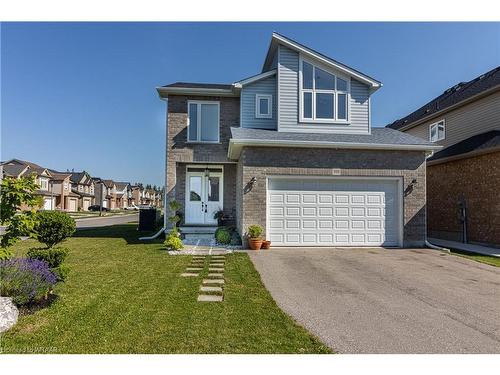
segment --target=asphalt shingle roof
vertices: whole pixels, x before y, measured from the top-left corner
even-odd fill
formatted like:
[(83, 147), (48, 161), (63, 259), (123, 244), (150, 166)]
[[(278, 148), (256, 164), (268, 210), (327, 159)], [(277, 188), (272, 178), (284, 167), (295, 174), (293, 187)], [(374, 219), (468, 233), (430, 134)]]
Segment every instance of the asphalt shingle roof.
[(197, 88), (218, 89), (226, 89), (230, 90), (233, 86), (231, 84), (227, 84), (205, 83), (198, 83), (180, 82), (176, 82), (171, 84), (163, 86), (163, 87), (168, 88)]
[(473, 136), (448, 147), (442, 151), (436, 152), (433, 156), (428, 159), (428, 161), (432, 161), (440, 159), (459, 155), (464, 154), (471, 152), (478, 151), (485, 151), (489, 149), (500, 147), (500, 130), (495, 130)]
[(280, 132), (272, 130), (255, 129), (245, 128), (239, 128), (231, 127), (232, 139), (257, 140), (296, 141), (325, 142), (339, 143), (337, 142), (349, 143), (384, 144), (413, 145), (435, 145), (425, 140), (396, 130), (386, 128), (372, 128), (371, 134), (360, 135), (354, 134), (317, 133)]
[(439, 96), (405, 117), (396, 121), (386, 126), (393, 129), (400, 129), (415, 122), (470, 98), (494, 87), (500, 84), (500, 66), (468, 82), (462, 82), (448, 89)]

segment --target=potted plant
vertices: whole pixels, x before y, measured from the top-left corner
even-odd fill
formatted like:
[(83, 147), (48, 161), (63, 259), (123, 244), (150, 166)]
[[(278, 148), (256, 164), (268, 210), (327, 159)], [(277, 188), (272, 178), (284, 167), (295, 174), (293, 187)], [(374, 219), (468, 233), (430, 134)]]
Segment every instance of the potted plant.
[(254, 250), (258, 250), (261, 248), (262, 244), (263, 241), (261, 237), (263, 230), (263, 228), (259, 225), (252, 225), (248, 227), (247, 233), (247, 237), (250, 249)]
[(214, 212), (214, 216), (213, 218), (217, 220), (217, 223), (219, 227), (223, 226), (224, 222), (224, 214), (223, 210), (220, 209)]
[(271, 245), (271, 241), (267, 240), (263, 240), (262, 244), (261, 249), (269, 249)]

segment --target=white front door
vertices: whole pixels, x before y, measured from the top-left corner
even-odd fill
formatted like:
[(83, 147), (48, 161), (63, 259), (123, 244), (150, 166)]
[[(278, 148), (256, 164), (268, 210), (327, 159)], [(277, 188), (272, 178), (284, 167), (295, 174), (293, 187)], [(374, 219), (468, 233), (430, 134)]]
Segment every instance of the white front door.
[(44, 210), (51, 210), (55, 209), (54, 198), (44, 198)]
[(200, 171), (201, 168), (192, 168), (192, 172), (188, 170), (186, 176), (186, 203), (185, 224), (217, 225), (217, 220), (213, 218), (216, 211), (223, 209), (223, 174), (221, 169), (212, 168), (204, 171)]

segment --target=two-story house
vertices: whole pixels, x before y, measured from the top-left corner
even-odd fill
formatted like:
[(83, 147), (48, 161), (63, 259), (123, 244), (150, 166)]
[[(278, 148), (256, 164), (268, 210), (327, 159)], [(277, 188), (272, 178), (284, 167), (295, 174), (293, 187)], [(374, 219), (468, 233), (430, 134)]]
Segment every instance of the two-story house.
[[(50, 169), (51, 178), (50, 183), (52, 185), (52, 189), (55, 194), (55, 204), (54, 209), (60, 210), (71, 211), (71, 208), (77, 207), (79, 195), (72, 192), (71, 187), (71, 172), (60, 172)], [(77, 211), (74, 208), (73, 211)]]
[[(2, 177), (18, 178), (24, 176), (34, 175), (39, 188), (36, 192), (37, 195), (41, 196), (42, 200), (42, 209), (48, 210), (52, 210), (56, 208), (56, 197), (58, 196), (58, 192), (53, 190), (53, 184), (51, 183), (52, 175), (50, 170), (32, 162), (15, 159), (10, 160), (2, 163)], [(24, 210), (26, 207), (22, 207)]]
[(167, 101), (167, 142), (166, 191), (170, 200), (175, 198), (182, 206), (184, 226), (215, 226), (214, 212), (222, 209), (228, 218), (233, 218), (240, 234), (244, 235), (250, 225), (257, 224), (265, 228), (265, 237), (276, 246), (423, 246), (426, 239), (426, 185), (425, 158), (431, 151), (441, 148), (426, 140), (388, 128), (372, 128), (370, 122), (370, 96), (382, 86), (378, 80), (281, 35), (273, 33), (261, 73), (230, 84), (175, 83), (156, 88), (160, 98)]
[(410, 114), (386, 126), (424, 139), (444, 147), (429, 158), (427, 164), (427, 201), (428, 233), (430, 237), (447, 240), (482, 243), (500, 246), (500, 194), (497, 186), (500, 182), (500, 66), (470, 81), (458, 83)]
[(120, 209), (124, 209), (128, 208), (129, 204), (129, 200), (131, 197), (131, 184), (128, 182), (115, 182), (116, 190), (116, 208)]
[(95, 185), (90, 174), (85, 171), (80, 172), (71, 172), (71, 178), (70, 176), (71, 185), (71, 189), (73, 193), (79, 196), (76, 208), (73, 200), (69, 200), (71, 205), (68, 208), (69, 211), (74, 211), (79, 210), (88, 211), (89, 206), (94, 205), (95, 193)]

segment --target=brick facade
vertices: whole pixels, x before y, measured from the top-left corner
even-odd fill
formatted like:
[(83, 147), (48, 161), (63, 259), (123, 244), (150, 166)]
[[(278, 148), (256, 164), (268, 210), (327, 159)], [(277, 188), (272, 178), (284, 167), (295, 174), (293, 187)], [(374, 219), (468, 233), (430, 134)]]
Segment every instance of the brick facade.
[[(316, 176), (339, 176), (403, 177), (403, 190), (407, 189), (413, 179), (417, 181), (413, 189), (405, 192), (403, 202), (404, 220), (403, 243), (404, 247), (423, 246), (425, 238), (425, 216), (426, 176), (425, 153), (418, 151), (385, 151), (351, 150), (271, 148), (245, 147), (242, 151), (238, 167), (238, 179), (242, 178), (237, 190), (237, 225), (241, 235), (245, 232), (249, 225), (256, 224), (266, 227), (266, 176), (279, 175)], [(250, 191), (245, 192), (245, 186), (252, 178), (256, 176), (257, 182)]]
[[(184, 212), (185, 196), (185, 173), (187, 163), (224, 164), (224, 210), (228, 216), (235, 217), (236, 213), (235, 203), (236, 199), (235, 185), (236, 165), (227, 158), (227, 153), (230, 136), (230, 127), (239, 126), (240, 107), (238, 97), (207, 97), (171, 95), (168, 100), (168, 114), (167, 119), (168, 123), (167, 144), (167, 199), (170, 200), (174, 198), (179, 201)], [(187, 143), (187, 121), (188, 111), (187, 104), (189, 100), (220, 101), (220, 142), (216, 144), (198, 143)]]
[(467, 228), (469, 241), (489, 244), (500, 245), (500, 151), (483, 155), (427, 166), (428, 192), (428, 226), (429, 236), (453, 240), (462, 240), (462, 226), (460, 218), (459, 200), (465, 199), (467, 210), (467, 218), (468, 224)]

